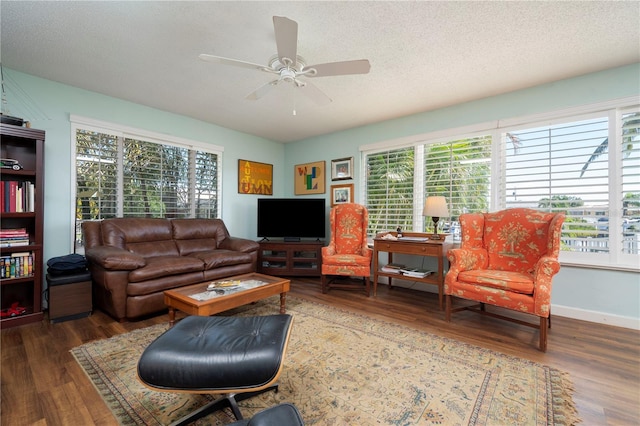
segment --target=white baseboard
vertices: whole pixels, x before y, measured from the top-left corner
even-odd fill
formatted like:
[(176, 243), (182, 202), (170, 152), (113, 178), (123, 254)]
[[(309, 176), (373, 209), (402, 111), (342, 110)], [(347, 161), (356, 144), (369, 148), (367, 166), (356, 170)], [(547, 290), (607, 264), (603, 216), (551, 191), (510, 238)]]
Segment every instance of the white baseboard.
[(553, 316), (559, 316), (592, 322), (637, 330), (640, 330), (640, 320), (636, 318), (617, 315), (603, 312), (587, 310), (578, 308), (552, 304), (551, 311)]
[[(560, 305), (552, 304), (551, 311), (554, 316), (560, 316), (580, 320), (602, 324), (638, 330), (640, 330), (640, 319), (636, 318), (623, 316), (602, 312)], [(427, 285), (413, 281), (407, 281), (400, 279), (394, 279), (394, 287), (400, 287), (435, 293), (437, 294), (437, 286)], [(388, 285), (385, 283), (380, 283), (377, 285)]]

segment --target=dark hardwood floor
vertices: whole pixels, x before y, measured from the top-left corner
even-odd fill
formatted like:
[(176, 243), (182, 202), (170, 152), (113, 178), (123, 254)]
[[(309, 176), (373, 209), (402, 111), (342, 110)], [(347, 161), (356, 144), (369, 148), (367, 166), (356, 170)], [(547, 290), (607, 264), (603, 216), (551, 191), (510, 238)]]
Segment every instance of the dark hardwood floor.
[[(291, 297), (298, 297), (355, 311), (385, 320), (552, 366), (570, 373), (575, 389), (574, 399), (584, 425), (640, 425), (640, 331), (591, 323), (555, 316), (549, 331), (548, 351), (544, 354), (537, 349), (538, 337), (537, 330), (469, 312), (454, 313), (451, 324), (444, 321), (444, 311), (439, 310), (437, 295), (413, 290), (379, 286), (377, 297), (367, 297), (362, 293), (345, 290), (332, 290), (327, 294), (321, 294), (319, 279), (296, 278), (292, 280)], [(115, 425), (114, 418), (70, 353), (70, 349), (83, 343), (108, 337), (168, 320), (167, 313), (135, 322), (118, 323), (100, 311), (95, 311), (91, 317), (54, 324), (47, 321), (1, 331), (1, 401), (0, 424), (5, 425)]]

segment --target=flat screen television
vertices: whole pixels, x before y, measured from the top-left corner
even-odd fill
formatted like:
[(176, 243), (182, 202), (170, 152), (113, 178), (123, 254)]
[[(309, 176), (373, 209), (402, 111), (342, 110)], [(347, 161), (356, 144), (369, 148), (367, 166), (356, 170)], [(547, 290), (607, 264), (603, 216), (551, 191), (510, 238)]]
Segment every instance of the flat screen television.
[(281, 238), (287, 241), (298, 241), (303, 238), (312, 239), (325, 239), (325, 227), (326, 219), (325, 198), (258, 198), (257, 213), (257, 234), (264, 239), (275, 238)]

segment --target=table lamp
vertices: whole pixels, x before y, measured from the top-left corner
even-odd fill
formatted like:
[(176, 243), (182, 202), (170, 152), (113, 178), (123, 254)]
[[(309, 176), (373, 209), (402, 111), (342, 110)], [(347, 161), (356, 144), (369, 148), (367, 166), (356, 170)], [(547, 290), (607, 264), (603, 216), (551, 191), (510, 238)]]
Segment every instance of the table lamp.
[(446, 200), (444, 196), (429, 196), (425, 201), (423, 212), (423, 216), (431, 216), (434, 224), (434, 234), (430, 238), (434, 240), (440, 240), (441, 238), (438, 234), (437, 227), (438, 222), (441, 217), (448, 217), (449, 213)]

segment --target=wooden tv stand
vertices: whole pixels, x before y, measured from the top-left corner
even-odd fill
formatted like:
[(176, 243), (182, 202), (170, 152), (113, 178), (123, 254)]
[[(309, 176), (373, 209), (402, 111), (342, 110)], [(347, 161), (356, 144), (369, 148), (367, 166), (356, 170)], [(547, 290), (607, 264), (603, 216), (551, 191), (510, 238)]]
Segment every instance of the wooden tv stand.
[(259, 241), (260, 247), (258, 254), (258, 271), (264, 274), (276, 276), (321, 276), (321, 268), (322, 262), (321, 249), (324, 245), (324, 241), (308, 241), (292, 242), (286, 241), (281, 240), (267, 240)]

